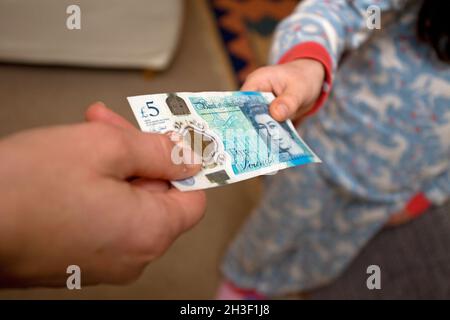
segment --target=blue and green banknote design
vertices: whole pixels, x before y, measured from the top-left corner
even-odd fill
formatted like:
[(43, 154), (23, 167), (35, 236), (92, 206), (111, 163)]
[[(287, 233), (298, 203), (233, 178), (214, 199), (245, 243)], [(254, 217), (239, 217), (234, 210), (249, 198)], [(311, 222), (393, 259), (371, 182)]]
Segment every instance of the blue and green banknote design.
[[(203, 92), (199, 93), (178, 93), (143, 95), (127, 98), (142, 131), (169, 134), (177, 145), (172, 154), (174, 162), (185, 161), (202, 163), (202, 171), (194, 177), (184, 180), (171, 182), (182, 191), (204, 189), (236, 182), (265, 174), (272, 174), (282, 169), (304, 164), (321, 162), (320, 160), (299, 136), (290, 121), (280, 123), (272, 118), (269, 113), (269, 106), (274, 97), (272, 93), (256, 92)], [(187, 158), (182, 151), (187, 148), (194, 150), (194, 156)]]

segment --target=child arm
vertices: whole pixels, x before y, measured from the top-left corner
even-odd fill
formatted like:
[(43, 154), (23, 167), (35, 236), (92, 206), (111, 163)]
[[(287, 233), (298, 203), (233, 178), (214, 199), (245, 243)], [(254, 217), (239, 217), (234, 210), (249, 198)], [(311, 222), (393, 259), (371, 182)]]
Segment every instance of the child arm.
[(367, 27), (367, 16), (368, 8), (372, 6), (378, 7), (382, 16), (389, 12), (399, 11), (409, 0), (335, 0), (331, 1), (317, 0), (305, 0), (300, 3), (294, 12), (277, 27), (271, 54), (271, 63), (285, 63), (299, 59), (311, 59), (321, 62), (326, 72), (322, 93), (310, 113), (318, 109), (325, 100), (332, 84), (333, 74), (336, 70), (340, 59), (345, 51), (355, 49), (362, 45), (374, 31)]

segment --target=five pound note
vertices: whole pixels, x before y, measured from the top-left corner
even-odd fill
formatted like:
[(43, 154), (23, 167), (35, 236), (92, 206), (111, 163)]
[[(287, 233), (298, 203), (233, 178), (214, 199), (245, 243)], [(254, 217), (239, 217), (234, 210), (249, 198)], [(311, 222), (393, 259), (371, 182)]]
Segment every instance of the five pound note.
[[(178, 163), (190, 161), (202, 165), (202, 169), (195, 177), (171, 182), (179, 190), (186, 191), (204, 189), (228, 184), (251, 178), (259, 175), (275, 173), (279, 170), (308, 163), (317, 163), (321, 161), (298, 135), (290, 120), (283, 122), (278, 122), (269, 115), (269, 106), (274, 97), (272, 93), (258, 92), (214, 92), (156, 94), (127, 97), (130, 105), (142, 131), (169, 134), (176, 144), (172, 153), (172, 161)], [(186, 153), (190, 148), (193, 152)]]

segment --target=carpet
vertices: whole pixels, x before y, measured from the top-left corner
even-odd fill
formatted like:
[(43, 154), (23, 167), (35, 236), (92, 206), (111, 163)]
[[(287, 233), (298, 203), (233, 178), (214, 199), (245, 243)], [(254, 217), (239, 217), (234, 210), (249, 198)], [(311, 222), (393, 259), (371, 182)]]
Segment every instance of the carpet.
[(236, 82), (239, 85), (243, 83), (247, 75), (257, 68), (267, 63), (270, 46), (272, 38), (275, 28), (280, 21), (292, 12), (299, 1), (294, 0), (209, 0), (210, 5), (214, 15), (216, 24), (218, 30), (235, 76)]

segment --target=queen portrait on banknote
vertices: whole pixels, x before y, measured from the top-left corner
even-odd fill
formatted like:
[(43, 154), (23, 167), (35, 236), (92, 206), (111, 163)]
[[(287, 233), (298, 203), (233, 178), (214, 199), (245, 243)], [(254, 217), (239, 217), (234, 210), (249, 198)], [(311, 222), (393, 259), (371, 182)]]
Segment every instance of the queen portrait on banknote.
[(246, 105), (243, 109), (244, 112), (253, 125), (257, 130), (259, 135), (267, 144), (272, 150), (277, 150), (279, 154), (279, 161), (287, 161), (300, 155), (303, 155), (305, 152), (290, 129), (287, 123), (281, 123), (272, 118), (269, 113), (267, 104), (257, 104), (255, 105)]

